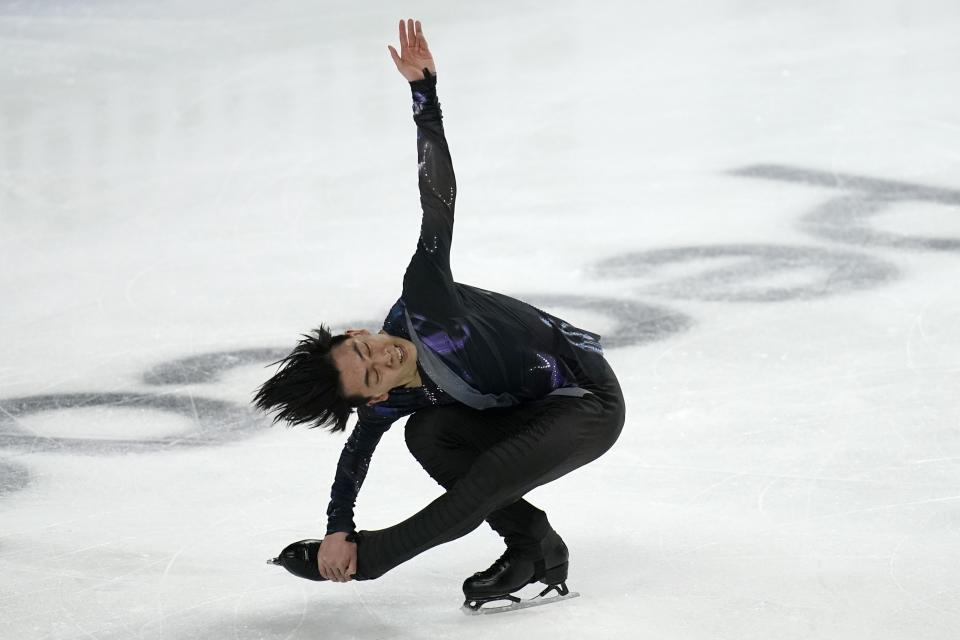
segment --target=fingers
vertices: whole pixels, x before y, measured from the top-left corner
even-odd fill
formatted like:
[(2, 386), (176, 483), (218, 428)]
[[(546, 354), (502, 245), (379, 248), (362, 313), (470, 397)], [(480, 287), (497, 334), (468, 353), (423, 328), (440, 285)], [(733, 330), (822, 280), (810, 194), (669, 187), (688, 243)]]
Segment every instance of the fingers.
[(401, 57), (407, 56), (408, 44), (404, 20), (401, 19), (399, 22), (399, 30), (400, 52)]
[(426, 41), (423, 35), (422, 29), (420, 21), (416, 21), (415, 24), (416, 31), (415, 32), (417, 39), (418, 44), (421, 49), (425, 51), (429, 49)]
[(400, 57), (405, 57), (408, 51), (427, 50), (427, 44), (422, 31), (422, 26), (419, 20), (409, 19), (405, 21), (401, 18), (398, 27), (400, 46)]
[(324, 579), (333, 582), (347, 582), (351, 580), (353, 575), (356, 571), (355, 560), (350, 563), (349, 567), (345, 569), (321, 564), (319, 565), (319, 573)]
[(401, 60), (396, 50), (390, 45), (387, 46), (395, 63), (399, 70)]
[(333, 567), (322, 562), (318, 559), (318, 567), (320, 575), (325, 579), (329, 581), (336, 581), (336, 573)]
[(412, 19), (408, 19), (407, 24), (407, 31), (408, 47), (415, 51), (419, 48), (417, 44), (417, 39), (414, 20)]

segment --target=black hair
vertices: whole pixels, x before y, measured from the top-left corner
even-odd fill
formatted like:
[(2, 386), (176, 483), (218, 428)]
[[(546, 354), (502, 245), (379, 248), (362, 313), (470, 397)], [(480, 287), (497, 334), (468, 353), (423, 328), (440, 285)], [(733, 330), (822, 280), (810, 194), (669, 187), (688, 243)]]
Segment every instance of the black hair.
[(257, 408), (267, 412), (279, 409), (273, 420), (274, 424), (284, 419), (289, 426), (310, 423), (309, 428), (328, 426), (330, 432), (344, 431), (353, 409), (366, 403), (369, 399), (362, 396), (346, 396), (343, 391), (340, 373), (332, 361), (331, 349), (349, 338), (343, 333), (335, 336), (322, 324), (310, 334), (301, 334), (302, 338), (288, 356), (267, 366), (281, 364), (280, 369), (256, 391), (253, 402)]

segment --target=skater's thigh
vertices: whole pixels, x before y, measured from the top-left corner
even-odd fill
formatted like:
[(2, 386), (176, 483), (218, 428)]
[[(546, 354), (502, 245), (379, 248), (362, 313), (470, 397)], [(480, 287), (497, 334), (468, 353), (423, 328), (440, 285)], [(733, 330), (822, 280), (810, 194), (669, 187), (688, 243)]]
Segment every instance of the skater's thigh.
[(517, 499), (532, 488), (553, 480), (594, 459), (607, 450), (616, 438), (622, 424), (612, 420), (599, 398), (591, 394), (582, 398), (563, 396), (553, 396), (537, 401), (537, 406), (513, 415), (509, 424), (500, 426), (508, 435), (478, 455), (469, 471), (461, 481), (467, 490), (482, 491), (497, 495), (501, 502)]
[(447, 447), (454, 446), (460, 449), (471, 449), (478, 453), (516, 434), (551, 408), (556, 397), (548, 397), (511, 407), (478, 410), (459, 403), (422, 409), (411, 416), (405, 425), (405, 438), (410, 449), (425, 447), (431, 449), (438, 445)]

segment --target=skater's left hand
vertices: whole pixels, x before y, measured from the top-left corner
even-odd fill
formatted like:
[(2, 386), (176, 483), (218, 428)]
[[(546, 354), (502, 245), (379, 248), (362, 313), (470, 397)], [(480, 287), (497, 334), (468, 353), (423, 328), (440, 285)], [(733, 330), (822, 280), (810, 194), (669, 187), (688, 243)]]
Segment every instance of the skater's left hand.
[(319, 572), (322, 577), (333, 582), (346, 582), (352, 580), (352, 576), (356, 572), (357, 558), (357, 544), (346, 540), (347, 532), (337, 532), (326, 535), (323, 540), (317, 558)]
[(391, 45), (387, 46), (399, 72), (409, 81), (423, 79), (423, 69), (427, 68), (431, 74), (436, 74), (436, 66), (422, 31), (421, 22), (410, 19), (405, 22), (400, 19), (399, 28), (400, 54)]

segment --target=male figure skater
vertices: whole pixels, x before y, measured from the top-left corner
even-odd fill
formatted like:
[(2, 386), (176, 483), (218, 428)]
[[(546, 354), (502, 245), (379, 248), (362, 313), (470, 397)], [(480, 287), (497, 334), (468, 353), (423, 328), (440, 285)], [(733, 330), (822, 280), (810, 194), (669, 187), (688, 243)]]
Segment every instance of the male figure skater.
[[(400, 52), (388, 47), (397, 69), (410, 83), (417, 134), (422, 222), (419, 243), (404, 275), (402, 295), (390, 310), (378, 335), (354, 328), (334, 337), (322, 326), (300, 341), (275, 375), (260, 387), (254, 400), (261, 410), (279, 409), (274, 421), (330, 425), (332, 431), (344, 430), (352, 407), (358, 407), (358, 420), (339, 459), (329, 505), (326, 537), (320, 542), (288, 547), (287, 561), (275, 560), (300, 576), (337, 582), (376, 578), (427, 549), (465, 535), (486, 520), (505, 540), (507, 550), (491, 567), (466, 579), (463, 588), (468, 601), (477, 605), (504, 597), (537, 580), (566, 594), (568, 549), (543, 512), (522, 498), (527, 492), (597, 458), (616, 442), (625, 418), (624, 400), (616, 376), (604, 358), (598, 336), (506, 295), (455, 282), (450, 267), (456, 184), (436, 92), (436, 69), (419, 21), (399, 21)], [(353, 508), (377, 443), (394, 421), (411, 413), (404, 432), (409, 450), (446, 492), (407, 520), (382, 530), (355, 532)], [(292, 568), (300, 551), (311, 564)]]

